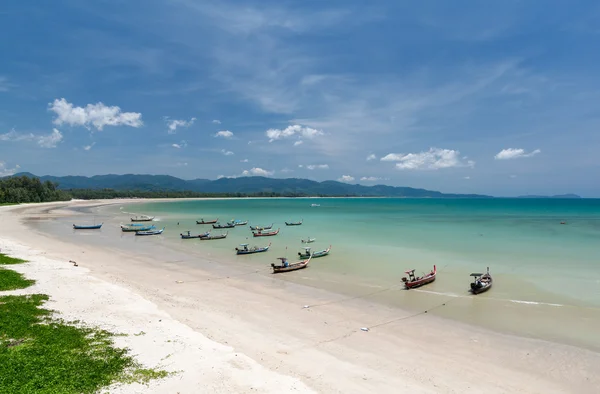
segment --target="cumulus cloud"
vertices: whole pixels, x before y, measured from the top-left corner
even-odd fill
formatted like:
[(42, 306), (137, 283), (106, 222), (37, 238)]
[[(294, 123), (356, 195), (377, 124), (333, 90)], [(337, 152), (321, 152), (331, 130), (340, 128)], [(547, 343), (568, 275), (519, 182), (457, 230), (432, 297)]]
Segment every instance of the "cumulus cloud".
[(361, 177), (360, 179), (361, 181), (370, 182), (374, 182), (379, 181), (384, 179), (382, 178), (371, 176), (368, 177)]
[(356, 179), (352, 176), (348, 175), (343, 175), (337, 180), (340, 182), (345, 182), (347, 183), (352, 182)]
[(172, 144), (172, 147), (179, 149), (187, 147), (188, 145), (187, 141), (183, 140), (179, 143), (176, 143)]
[(221, 124), (221, 121), (217, 119), (215, 119), (211, 121), (213, 122), (211, 123), (216, 124)]
[(94, 142), (89, 145), (83, 147), (84, 150), (87, 151), (91, 150), (92, 148), (96, 143)]
[(296, 146), (298, 146), (304, 143), (303, 142), (302, 140), (297, 140), (299, 141), (295, 141), (293, 145)]
[(93, 104), (88, 104), (84, 107), (76, 107), (65, 99), (60, 98), (49, 104), (49, 110), (56, 114), (57, 118), (53, 120), (53, 124), (60, 125), (83, 126), (89, 129), (91, 125), (100, 131), (106, 126), (121, 126), (140, 127), (143, 125), (141, 113), (127, 112), (122, 112), (118, 106), (107, 106), (100, 102)]
[(247, 159), (243, 159), (241, 160), (240, 161), (240, 162), (245, 163), (249, 162), (249, 160)]
[(366, 160), (369, 161), (376, 160), (377, 158), (375, 154), (369, 154), (371, 155), (367, 156)]
[(12, 131), (2, 134), (0, 134), (0, 141), (30, 141), (35, 139), (36, 137), (35, 135), (30, 133), (28, 134), (24, 134), (18, 133), (14, 128), (10, 130)]
[(507, 148), (509, 149), (504, 149), (495, 155), (495, 160), (507, 160), (521, 158), (531, 157), (542, 152), (540, 149), (537, 149), (528, 153), (523, 149)]
[(37, 141), (38, 145), (44, 148), (54, 148), (58, 145), (57, 144), (61, 142), (63, 138), (62, 134), (58, 129), (54, 128), (52, 132), (48, 135), (42, 136), (37, 137)]
[(461, 167), (473, 167), (475, 162), (466, 158), (461, 156), (459, 151), (446, 149), (432, 148), (427, 151), (417, 153), (401, 154), (391, 153), (381, 158), (381, 161), (397, 162), (395, 168), (403, 170), (435, 170), (444, 168)]
[(255, 167), (249, 170), (245, 170), (242, 172), (242, 176), (262, 176), (267, 177), (273, 175), (274, 172), (263, 169), (261, 168)]
[(466, 180), (470, 180), (471, 179), (470, 176), (465, 176), (464, 179)]
[(222, 149), (221, 152), (223, 155), (228, 156), (234, 155), (234, 152), (225, 150), (226, 149)]
[(168, 129), (168, 133), (171, 134), (175, 134), (178, 127), (182, 127), (186, 128), (192, 126), (197, 118), (192, 117), (189, 121), (181, 120), (177, 120), (175, 119), (171, 120), (167, 117), (165, 119), (167, 123)]
[(308, 127), (302, 126), (297, 124), (295, 125), (291, 125), (284, 129), (270, 129), (265, 132), (265, 135), (269, 138), (269, 142), (272, 142), (276, 140), (285, 139), (289, 138), (294, 137), (301, 139), (311, 139), (318, 136), (323, 135), (322, 131)]
[(328, 164), (318, 164), (314, 165), (307, 165), (306, 168), (310, 170), (321, 169), (329, 169), (329, 168)]
[(19, 164), (18, 166), (17, 164), (14, 168), (8, 168), (7, 164), (4, 161), (0, 161), (0, 177), (9, 176), (15, 174), (20, 168)]
[(217, 138), (219, 137), (229, 139), (233, 137), (233, 132), (226, 130), (222, 130), (224, 131), (220, 131), (215, 134), (214, 137)]

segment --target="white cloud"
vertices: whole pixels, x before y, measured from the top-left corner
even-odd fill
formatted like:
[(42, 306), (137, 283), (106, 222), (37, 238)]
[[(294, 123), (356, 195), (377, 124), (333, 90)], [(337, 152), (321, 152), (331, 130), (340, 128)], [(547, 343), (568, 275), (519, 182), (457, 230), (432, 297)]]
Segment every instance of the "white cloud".
[(54, 148), (58, 145), (57, 144), (61, 142), (63, 138), (62, 134), (58, 129), (54, 128), (52, 132), (49, 135), (36, 137), (38, 138), (37, 139), (38, 145), (44, 148)]
[(302, 140), (297, 140), (299, 141), (295, 141), (293, 145), (296, 146), (298, 146), (304, 143), (303, 142)]
[(270, 171), (260, 168), (256, 167), (249, 170), (245, 170), (243, 171), (241, 176), (262, 176), (267, 177), (273, 175), (274, 171)]
[(541, 153), (541, 149), (537, 149), (528, 153), (523, 149), (507, 148), (509, 149), (504, 149), (494, 156), (496, 160), (507, 160), (521, 158), (531, 157), (537, 154)]
[(371, 176), (367, 177), (361, 177), (360, 179), (361, 181), (372, 182), (383, 180), (383, 178), (382, 178)]
[(396, 168), (403, 170), (426, 170), (424, 169), (435, 170), (444, 168), (461, 167), (473, 167), (476, 162), (460, 156), (460, 152), (455, 150), (431, 148), (427, 151), (418, 153), (400, 154), (391, 153), (381, 158), (380, 161), (387, 161), (396, 162)]
[(96, 143), (94, 142), (89, 145), (83, 147), (84, 150), (87, 151), (91, 150), (92, 148)]
[(225, 150), (226, 149), (222, 149), (221, 152), (223, 155), (228, 156), (234, 155), (234, 152)]
[(348, 175), (343, 175), (337, 180), (340, 182), (345, 182), (347, 183), (352, 182), (356, 179), (352, 176)]
[(241, 160), (240, 161), (240, 162), (245, 163), (249, 162), (249, 160), (247, 159), (243, 159)]
[(179, 149), (187, 147), (188, 145), (187, 141), (183, 140), (181, 142), (177, 144), (177, 143), (172, 144), (172, 147)]
[(10, 89), (15, 86), (9, 83), (7, 78), (3, 76), (0, 76), (0, 92), (6, 92), (10, 90)]
[(233, 132), (226, 130), (225, 130), (217, 132), (214, 136), (215, 138), (220, 137), (228, 139), (232, 138), (234, 134)]
[(221, 124), (221, 121), (217, 119), (211, 121), (213, 122), (211, 123), (216, 124)]
[(300, 168), (302, 168), (305, 167), (301, 164), (297, 166)]
[(293, 170), (288, 168), (283, 168), (283, 169), (279, 171), (282, 173), (288, 173), (293, 172)]
[(320, 164), (316, 165), (307, 165), (306, 168), (310, 170), (321, 169), (329, 169), (329, 168), (328, 164)]
[(33, 140), (36, 138), (34, 134), (28, 133), (30, 134), (23, 134), (19, 133), (13, 128), (10, 132), (2, 134), (0, 134), (0, 141), (28, 141)]
[(107, 106), (100, 102), (96, 104), (87, 104), (86, 107), (74, 107), (72, 103), (67, 102), (65, 98), (55, 99), (54, 102), (49, 104), (49, 110), (57, 113), (57, 118), (53, 120), (53, 124), (60, 125), (67, 124), (73, 126), (83, 126), (89, 129), (90, 125), (94, 127), (98, 130), (102, 130), (104, 126), (121, 126), (140, 127), (143, 125), (141, 113), (127, 112), (122, 112), (118, 106)]
[(377, 158), (375, 154), (369, 154), (371, 155), (367, 156), (366, 160), (369, 161), (376, 160)]
[(178, 167), (183, 167), (188, 166), (188, 163), (186, 162), (177, 162), (176, 165)]
[(167, 121), (168, 129), (168, 133), (171, 134), (175, 134), (178, 127), (185, 127), (185, 128), (189, 127), (193, 125), (196, 119), (196, 118), (192, 117), (189, 121), (181, 120), (170, 120), (167, 118), (164, 119)]
[(13, 168), (7, 168), (6, 162), (0, 161), (0, 177), (9, 176), (14, 174), (21, 168), (19, 167), (21, 166), (17, 165)]
[(464, 178), (465, 180), (469, 180), (472, 178), (469, 176), (465, 176)]
[(265, 132), (265, 135), (269, 138), (269, 142), (272, 142), (276, 140), (285, 139), (292, 137), (310, 139), (325, 134), (321, 131), (313, 128), (301, 126), (297, 124), (295, 125), (291, 125), (284, 129), (270, 129)]

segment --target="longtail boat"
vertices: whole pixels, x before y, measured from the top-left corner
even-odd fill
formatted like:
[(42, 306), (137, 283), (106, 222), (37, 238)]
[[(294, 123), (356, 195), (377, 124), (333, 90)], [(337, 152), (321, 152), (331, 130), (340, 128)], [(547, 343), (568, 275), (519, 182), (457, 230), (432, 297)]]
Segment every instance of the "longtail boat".
[(229, 222), (225, 224), (216, 223), (218, 224), (214, 224), (211, 226), (215, 229), (233, 228), (235, 227), (235, 224), (233, 222)]
[(259, 230), (255, 232), (253, 232), (253, 236), (255, 237), (274, 236), (278, 234), (280, 229), (278, 228), (277, 230), (273, 231), (268, 231), (266, 232)]
[(196, 221), (196, 224), (214, 224), (218, 222), (218, 217), (217, 219), (205, 221), (206, 220), (202, 219)]
[(315, 258), (322, 257), (328, 255), (331, 249), (331, 244), (327, 249), (315, 252), (311, 252), (311, 247), (304, 247), (304, 252), (298, 252), (299, 257), (302, 258), (306, 258), (311, 257)]
[(227, 237), (228, 233), (223, 233), (225, 234), (219, 234), (215, 235), (209, 234), (209, 235), (205, 237), (201, 237), (200, 240), (212, 240), (223, 239)]
[(141, 216), (136, 216), (131, 218), (131, 221), (134, 222), (139, 222), (152, 221), (156, 218), (154, 216), (140, 215)]
[(301, 221), (295, 222), (287, 222), (286, 220), (285, 224), (288, 226), (297, 226), (302, 225), (303, 221), (303, 219), (299, 220)]
[(312, 238), (308, 237), (307, 239), (303, 239), (302, 238), (301, 243), (310, 243), (315, 242), (316, 238)]
[(236, 220), (232, 223), (236, 226), (243, 226), (248, 224), (248, 220), (244, 221)]
[(240, 248), (236, 247), (235, 249), (237, 255), (244, 255), (248, 254), (259, 253), (268, 251), (271, 245), (271, 243), (268, 245), (264, 247), (252, 246), (254, 247), (249, 247), (249, 244), (245, 243), (247, 244), (240, 244)]
[(147, 231), (157, 228), (153, 225), (121, 225), (121, 230), (124, 232), (132, 232), (143, 231)]
[(281, 264), (277, 265), (273, 263), (271, 266), (273, 270), (273, 273), (279, 273), (292, 271), (302, 269), (307, 267), (309, 263), (312, 258), (312, 256), (308, 258), (308, 259), (293, 263), (289, 263), (287, 257), (281, 257), (277, 260), (281, 260)]
[(192, 235), (190, 231), (185, 232), (187, 233), (180, 233), (181, 238), (184, 239), (188, 239), (201, 238), (206, 237), (210, 235), (210, 232), (206, 232), (202, 234), (196, 234)]
[(410, 270), (405, 272), (409, 277), (403, 277), (402, 280), (404, 282), (406, 289), (416, 288), (434, 281), (436, 277), (436, 267), (434, 264), (433, 270), (429, 273), (421, 277), (416, 277), (414, 274), (415, 269)]
[(478, 294), (484, 292), (488, 290), (492, 287), (493, 281), (492, 277), (489, 272), (489, 267), (487, 267), (487, 271), (485, 274), (477, 273), (473, 273), (469, 275), (475, 278), (474, 279), (470, 286), (472, 294)]
[(76, 229), (82, 229), (80, 230), (89, 229), (99, 229), (102, 227), (103, 223), (99, 223), (101, 224), (87, 225), (79, 225), (73, 224), (73, 228)]
[(144, 231), (136, 231), (135, 235), (138, 236), (161, 235), (160, 234), (164, 233), (165, 227), (161, 228), (163, 229), (157, 230), (159, 229), (155, 229)]
[(263, 230), (268, 230), (272, 229), (273, 225), (273, 222), (271, 225), (267, 226), (250, 226), (250, 230), (254, 231)]

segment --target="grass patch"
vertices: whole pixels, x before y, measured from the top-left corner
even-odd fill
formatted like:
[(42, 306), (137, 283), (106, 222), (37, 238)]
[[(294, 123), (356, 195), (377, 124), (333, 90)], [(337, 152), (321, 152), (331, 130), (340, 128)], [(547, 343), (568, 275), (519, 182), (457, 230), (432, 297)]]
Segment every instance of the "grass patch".
[(0, 291), (14, 290), (26, 288), (34, 284), (36, 280), (25, 279), (23, 275), (17, 272), (10, 270), (0, 268)]
[(95, 393), (100, 389), (116, 382), (147, 382), (153, 379), (169, 376), (168, 372), (143, 368), (128, 354), (128, 350), (115, 347), (110, 332), (94, 328), (79, 326), (51, 317), (51, 311), (43, 308), (42, 304), (48, 300), (48, 296), (40, 294), (25, 296), (0, 296), (0, 393)]
[(25, 263), (27, 261), (20, 259), (11, 257), (4, 254), (0, 253), (0, 265), (9, 265)]

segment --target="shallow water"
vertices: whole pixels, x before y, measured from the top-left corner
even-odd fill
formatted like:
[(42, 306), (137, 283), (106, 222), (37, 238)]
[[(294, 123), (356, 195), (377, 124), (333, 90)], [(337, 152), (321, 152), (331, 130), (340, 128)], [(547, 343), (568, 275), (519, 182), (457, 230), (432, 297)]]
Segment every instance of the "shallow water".
[[(325, 199), (242, 199), (165, 202), (103, 207), (94, 220), (107, 222), (101, 231), (93, 233), (67, 230), (67, 222), (41, 223), (40, 228), (83, 241), (136, 250), (140, 253), (156, 253), (166, 259), (169, 250), (177, 250), (180, 255), (209, 254), (217, 260), (234, 262), (240, 272), (256, 270), (266, 274), (277, 256), (286, 256), (293, 260), (302, 247), (301, 239), (315, 236), (316, 242), (310, 244), (314, 251), (332, 246), (331, 255), (312, 261), (308, 269), (282, 275), (282, 280), (313, 286), (417, 311), (445, 304), (431, 313), (506, 332), (600, 349), (597, 328), (600, 322), (600, 200), (508, 199)], [(167, 227), (161, 237), (137, 237), (119, 232), (117, 223), (126, 223), (134, 213), (157, 216), (156, 227)], [(223, 222), (231, 219), (248, 220), (251, 225), (273, 225), (282, 231), (275, 237), (253, 238), (247, 225), (227, 230), (212, 230), (211, 225), (196, 225), (194, 220), (218, 218)], [(403, 291), (400, 280), (405, 270), (415, 268), (417, 273), (427, 272), (436, 264), (439, 276), (435, 282), (418, 290)], [(468, 293), (471, 272), (483, 272), (488, 266), (494, 278), (494, 287), (488, 292), (475, 297)], [(208, 229), (216, 233), (229, 231), (227, 239), (214, 241), (180, 240), (179, 233), (187, 230), (200, 234)], [(269, 252), (247, 256), (235, 256), (233, 248), (242, 242), (264, 246), (272, 242)], [(301, 220), (302, 226), (286, 226), (284, 222)]]

